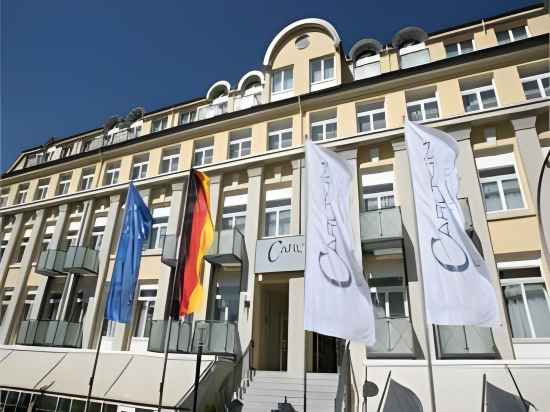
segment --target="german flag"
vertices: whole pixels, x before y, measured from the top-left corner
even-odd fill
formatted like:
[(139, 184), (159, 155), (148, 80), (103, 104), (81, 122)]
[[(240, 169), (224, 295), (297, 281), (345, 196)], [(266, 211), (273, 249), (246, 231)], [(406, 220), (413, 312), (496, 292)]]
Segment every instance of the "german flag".
[(203, 290), (200, 278), (204, 255), (212, 243), (214, 232), (210, 212), (209, 179), (204, 173), (192, 169), (190, 173), (181, 239), (176, 281), (179, 287), (179, 317), (196, 312), (200, 308), (203, 298)]

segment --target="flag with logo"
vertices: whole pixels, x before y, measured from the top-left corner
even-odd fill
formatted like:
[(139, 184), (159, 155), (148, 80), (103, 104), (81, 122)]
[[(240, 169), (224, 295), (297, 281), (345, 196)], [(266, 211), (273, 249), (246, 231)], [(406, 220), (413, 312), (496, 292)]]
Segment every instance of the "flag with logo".
[(201, 274), (204, 256), (213, 241), (214, 232), (210, 212), (209, 180), (205, 173), (192, 169), (189, 176), (188, 187), (178, 259), (176, 285), (179, 293), (175, 294), (177, 298), (178, 316), (184, 316), (196, 312), (201, 306), (204, 294), (201, 282)]
[(148, 238), (152, 224), (152, 217), (150, 212), (136, 188), (130, 183), (127, 195), (124, 218), (116, 255), (115, 264), (111, 280), (106, 309), (106, 319), (122, 323), (127, 323), (131, 320), (133, 303), (140, 265), (143, 242)]
[(355, 220), (351, 218), (351, 201), (354, 194), (352, 187), (354, 181), (352, 168), (347, 161), (331, 151), (322, 148), (308, 139), (306, 143), (307, 203), (305, 286), (305, 302), (304, 317), (305, 329), (327, 335), (366, 343), (371, 346), (375, 341), (375, 330), (373, 309), (368, 284), (362, 272), (360, 245), (354, 241), (352, 225)]
[(495, 290), (490, 282), (490, 275), (484, 260), (467, 234), (464, 227), (464, 216), (458, 200), (459, 178), (456, 163), (459, 151), (458, 145), (453, 137), (439, 130), (427, 127), (407, 121), (405, 127), (405, 135), (408, 151), (416, 214), (420, 256), (428, 321), (433, 324), (446, 325), (459, 325), (496, 326), (499, 321), (498, 309)]

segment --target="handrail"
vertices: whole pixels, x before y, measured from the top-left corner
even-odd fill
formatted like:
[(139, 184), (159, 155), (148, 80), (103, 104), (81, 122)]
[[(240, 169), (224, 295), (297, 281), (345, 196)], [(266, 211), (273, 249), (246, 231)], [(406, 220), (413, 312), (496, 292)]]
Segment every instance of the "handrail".
[[(253, 351), (255, 341), (251, 340), (242, 354), (235, 361), (232, 372), (225, 378), (220, 387), (220, 392), (224, 394), (224, 403), (228, 408), (234, 394), (237, 399), (242, 399), (247, 387), (250, 386), (250, 383), (253, 379), (255, 372), (253, 365), (251, 353), (251, 348)], [(225, 395), (227, 392), (231, 393), (231, 399), (225, 399)]]
[(349, 346), (350, 342), (348, 341), (346, 344), (342, 358), (339, 372), (338, 373), (338, 379), (337, 390), (335, 398), (335, 412), (342, 412), (346, 406), (349, 407), (349, 400), (351, 387), (350, 376), (351, 370), (350, 372), (351, 360)]

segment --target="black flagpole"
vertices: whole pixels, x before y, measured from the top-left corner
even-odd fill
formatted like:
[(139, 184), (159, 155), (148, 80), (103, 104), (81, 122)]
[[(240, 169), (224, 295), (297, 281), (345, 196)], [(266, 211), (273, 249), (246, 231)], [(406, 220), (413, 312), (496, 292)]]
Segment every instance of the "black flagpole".
[(485, 410), (486, 389), (486, 375), (484, 372), (483, 377), (482, 392), (481, 411), (482, 412), (486, 411)]
[[(387, 377), (383, 391), (381, 396), (379, 406), (378, 404), (377, 412), (380, 412), (381, 410), (382, 404), (384, 400), (388, 386), (391, 375), (391, 370), (390, 370)], [(366, 403), (366, 400), (365, 401)]]
[(105, 319), (105, 312), (101, 322), (99, 332), (100, 330), (100, 335), (96, 350), (92, 373), (89, 380), (89, 386), (85, 405), (84, 412), (88, 412), (91, 397), (93, 388), (98, 361), (101, 346), (103, 337), (103, 326)]
[(505, 366), (508, 371), (511, 378), (513, 382), (517, 392), (524, 407), (526, 412), (528, 412), (529, 408), (529, 405), (524, 398), (514, 377), (508, 365), (505, 365)]
[(194, 172), (192, 168), (190, 171), (187, 183), (183, 215), (183, 220), (180, 232), (180, 242), (179, 247), (176, 251), (178, 258), (176, 268), (171, 268), (169, 288), (170, 288), (169, 301), (168, 329), (165, 337), (164, 348), (164, 354), (163, 367), (161, 379), (159, 386), (159, 395), (158, 412), (161, 412), (167, 364), (169, 344), (171, 334), (173, 319), (173, 304), (177, 282), (177, 277), (178, 273), (181, 273), (181, 267), (183, 259), (180, 257), (184, 246), (187, 247), (184, 243), (184, 236), (183, 231), (185, 223), (185, 217), (187, 210), (190, 188)]

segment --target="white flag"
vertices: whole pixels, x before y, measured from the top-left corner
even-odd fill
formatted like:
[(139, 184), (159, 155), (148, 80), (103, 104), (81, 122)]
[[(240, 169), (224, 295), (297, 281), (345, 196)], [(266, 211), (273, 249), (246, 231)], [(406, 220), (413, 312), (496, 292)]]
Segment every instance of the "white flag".
[(466, 233), (464, 227), (464, 216), (458, 201), (458, 190), (459, 182), (456, 162), (459, 151), (457, 144), (453, 137), (439, 130), (423, 126), (407, 121), (405, 127), (405, 137), (408, 149), (418, 229), (419, 247), (428, 322), (441, 325), (463, 325), (496, 326), (499, 321), (496, 293), (489, 280), (489, 272), (483, 259)]
[(305, 329), (327, 335), (366, 343), (371, 346), (375, 341), (374, 317), (369, 288), (362, 271), (360, 245), (354, 244), (352, 233), (351, 204), (353, 177), (352, 170), (348, 162), (332, 152), (321, 148), (308, 140), (306, 146), (307, 199), (306, 255), (305, 278)]

